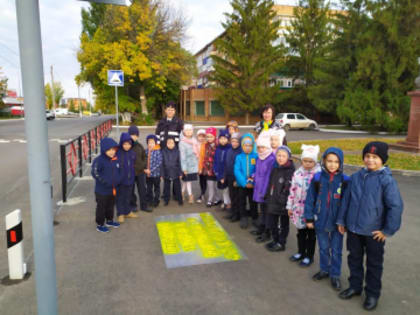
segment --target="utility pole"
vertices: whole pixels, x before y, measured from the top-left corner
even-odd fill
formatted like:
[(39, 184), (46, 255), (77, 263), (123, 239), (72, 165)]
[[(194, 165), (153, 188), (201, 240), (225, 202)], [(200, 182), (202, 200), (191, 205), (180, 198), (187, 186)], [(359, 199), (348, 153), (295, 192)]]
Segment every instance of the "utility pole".
[(52, 64), (50, 68), (51, 74), (51, 85), (52, 101), (52, 108), (54, 111), (54, 113), (56, 108), (55, 101), (55, 94), (54, 83), (53, 72), (53, 68)]
[(48, 132), (45, 114), (45, 104), (44, 81), (42, 50), (39, 9), (39, 0), (16, 0), (16, 9), (20, 56), (22, 80), (25, 99), (25, 130), (27, 145), (28, 174), (34, 251), (35, 278), (38, 314), (57, 314), (57, 297), (54, 234), (51, 189), (51, 177), (49, 155)]

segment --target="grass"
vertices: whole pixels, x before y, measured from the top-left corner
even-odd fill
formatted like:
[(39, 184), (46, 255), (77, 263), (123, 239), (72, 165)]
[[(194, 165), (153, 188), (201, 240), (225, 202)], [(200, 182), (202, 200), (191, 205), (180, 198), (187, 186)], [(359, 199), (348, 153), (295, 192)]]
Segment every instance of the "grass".
[(327, 140), (313, 140), (293, 142), (288, 142), (288, 146), (292, 151), (293, 154), (301, 154), (301, 144), (312, 145), (320, 145), (320, 151), (323, 152), (329, 147), (337, 147), (345, 151), (362, 151), (363, 147), (369, 142), (374, 141), (383, 141), (389, 143), (395, 143), (402, 140), (399, 138), (376, 138), (370, 137), (372, 138), (346, 138)]
[[(292, 151), (293, 154), (301, 154), (301, 144), (314, 145), (318, 144), (320, 147), (320, 151), (323, 152), (329, 147), (333, 146), (341, 148), (345, 153), (344, 162), (347, 164), (363, 166), (361, 154), (362, 149), (368, 142), (375, 141), (383, 141), (391, 144), (402, 140), (400, 138), (351, 138), (347, 139), (319, 140), (302, 141), (296, 142), (289, 142), (288, 145)], [(411, 170), (420, 171), (420, 156), (418, 155), (407, 153), (398, 153), (390, 152), (388, 160), (386, 164), (392, 169)], [(361, 153), (354, 153), (359, 152)]]

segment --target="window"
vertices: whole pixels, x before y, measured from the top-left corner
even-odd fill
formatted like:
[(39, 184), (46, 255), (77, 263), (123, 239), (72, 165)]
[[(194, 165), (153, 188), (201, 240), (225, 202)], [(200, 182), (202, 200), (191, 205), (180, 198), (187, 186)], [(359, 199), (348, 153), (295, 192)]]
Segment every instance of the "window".
[(225, 116), (225, 112), (223, 107), (222, 107), (218, 101), (211, 101), (210, 104), (210, 115), (213, 116)]
[(282, 119), (284, 115), (283, 113), (279, 113), (281, 114), (277, 114), (276, 119)]
[(287, 119), (291, 119), (294, 120), (295, 119), (295, 115), (293, 114), (287, 114)]
[(195, 101), (195, 112), (197, 116), (204, 116), (205, 114), (205, 102), (203, 101)]
[(292, 81), (290, 80), (287, 81), (287, 86), (290, 87), (292, 87)]
[(187, 116), (191, 115), (191, 106), (190, 101), (186, 101), (186, 115), (189, 115)]
[(303, 115), (299, 114), (296, 115), (297, 119), (301, 120), (305, 120), (306, 119)]

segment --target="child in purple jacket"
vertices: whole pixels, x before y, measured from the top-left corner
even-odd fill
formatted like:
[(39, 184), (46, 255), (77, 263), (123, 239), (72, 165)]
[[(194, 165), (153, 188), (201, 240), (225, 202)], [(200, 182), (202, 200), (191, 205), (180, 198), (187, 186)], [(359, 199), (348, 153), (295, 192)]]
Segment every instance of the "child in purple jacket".
[(266, 193), (271, 172), (275, 161), (275, 157), (272, 150), (270, 142), (270, 133), (266, 131), (262, 131), (257, 140), (257, 145), (258, 159), (256, 163), (256, 170), (254, 176), (254, 187), (253, 200), (258, 203), (260, 210), (260, 216), (257, 230), (251, 231), (251, 234), (257, 235), (256, 242), (260, 243), (270, 240), (270, 234), (265, 225), (266, 217), (266, 207), (264, 200)]

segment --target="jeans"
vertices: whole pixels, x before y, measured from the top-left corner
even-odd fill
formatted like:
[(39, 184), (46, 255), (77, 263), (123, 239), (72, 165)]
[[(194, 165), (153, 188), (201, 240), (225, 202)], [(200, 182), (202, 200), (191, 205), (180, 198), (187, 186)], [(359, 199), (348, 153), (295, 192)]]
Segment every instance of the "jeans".
[[(363, 281), (365, 277), (365, 289), (366, 295), (376, 298), (380, 298), (381, 286), (381, 279), (383, 271), (384, 251), (385, 242), (381, 242), (374, 240), (372, 236), (366, 236), (353, 233), (349, 231), (347, 235), (347, 250), (349, 251), (348, 260), (348, 264), (350, 271), (350, 278), (349, 276), (350, 287), (357, 291), (362, 291)], [(364, 272), (364, 256), (366, 253), (366, 275)]]
[(321, 231), (317, 230), (316, 233), (318, 240), (320, 260), (320, 268), (321, 270), (330, 274), (330, 277), (336, 278), (340, 277), (341, 273), (342, 254), (343, 240), (343, 236), (337, 229), (331, 232)]

